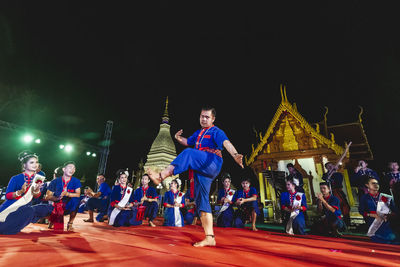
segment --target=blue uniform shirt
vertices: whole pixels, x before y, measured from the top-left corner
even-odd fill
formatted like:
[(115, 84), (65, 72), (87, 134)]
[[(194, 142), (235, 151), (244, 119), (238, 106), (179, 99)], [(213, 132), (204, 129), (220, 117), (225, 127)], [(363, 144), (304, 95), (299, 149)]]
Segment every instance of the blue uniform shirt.
[(194, 148), (200, 150), (211, 149), (215, 149), (222, 150), (223, 148), (223, 143), (225, 140), (229, 140), (224, 131), (215, 126), (211, 126), (211, 127), (197, 130), (194, 134), (187, 139), (187, 144), (190, 146), (194, 146)]
[(111, 189), (107, 183), (103, 182), (99, 187), (98, 192), (101, 192), (101, 194), (99, 198), (100, 199), (105, 199), (109, 198), (109, 197), (111, 193)]
[(75, 177), (71, 177), (70, 181), (65, 185), (63, 180), (62, 177), (58, 177), (50, 182), (48, 189), (49, 190), (55, 194), (52, 194), (56, 197), (59, 197), (63, 191), (65, 186), (66, 186), (66, 188), (67, 192), (74, 193), (75, 193), (77, 189), (81, 188), (82, 185), (81, 184), (79, 179)]
[(330, 195), (327, 199), (325, 199), (329, 205), (335, 209), (334, 213), (329, 210), (322, 204), (322, 211), (326, 217), (329, 221), (335, 221), (337, 217), (338, 218), (341, 219), (340, 202), (340, 200), (336, 197), (334, 195)]
[(6, 199), (4, 203), (0, 206), (0, 211), (4, 210), (5, 209), (15, 202), (15, 201), (20, 198), (14, 199), (11, 198), (13, 192), (15, 192), (21, 189), (24, 183), (26, 182), (28, 186), (30, 185), (33, 180), (34, 176), (35, 175), (29, 176), (25, 173), (21, 173), (12, 177), (10, 180), (6, 190)]
[(134, 192), (134, 201), (136, 202), (140, 202), (144, 195), (145, 192), (147, 198), (154, 199), (159, 197), (155, 188), (153, 187), (148, 186), (146, 189), (142, 189), (144, 188), (142, 187), (137, 188)]
[[(331, 187), (335, 189), (336, 188), (343, 188), (343, 176), (342, 174), (338, 172), (334, 172), (330, 177)], [(328, 177), (329, 173), (325, 173), (322, 177), (322, 179), (326, 181)]]

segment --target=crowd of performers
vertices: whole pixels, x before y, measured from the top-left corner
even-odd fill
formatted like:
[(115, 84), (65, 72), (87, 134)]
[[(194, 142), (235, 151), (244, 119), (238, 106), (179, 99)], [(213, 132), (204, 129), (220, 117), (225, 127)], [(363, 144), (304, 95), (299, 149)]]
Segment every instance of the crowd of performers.
[[(64, 230), (64, 218), (68, 218), (66, 231), (73, 230), (73, 225), (77, 212), (86, 212), (89, 217), (83, 221), (88, 223), (103, 222), (116, 227), (141, 225), (146, 219), (150, 227), (156, 227), (154, 221), (160, 209), (163, 209), (165, 226), (182, 227), (186, 224), (196, 224), (199, 218), (206, 237), (192, 245), (196, 247), (215, 246), (214, 223), (212, 208), (209, 201), (211, 185), (220, 172), (223, 161), (221, 151), (225, 148), (239, 166), (243, 168), (242, 155), (238, 153), (224, 132), (213, 124), (217, 115), (214, 108), (202, 108), (200, 115), (200, 129), (187, 138), (182, 136), (183, 130), (178, 131), (175, 135), (176, 141), (185, 146), (191, 146), (177, 156), (173, 162), (159, 173), (149, 168), (141, 178), (141, 187), (133, 188), (128, 182), (129, 172), (122, 169), (117, 171), (116, 180), (111, 189), (104, 175), (97, 175), (97, 190), (86, 187), (82, 193), (80, 180), (73, 176), (77, 165), (73, 162), (66, 162), (55, 170), (51, 181), (45, 182), (37, 154), (26, 151), (22, 152), (19, 156), (23, 172), (11, 178), (6, 191), (6, 200), (0, 207), (0, 234), (16, 234), (30, 223), (35, 223), (47, 217), (49, 228)], [(400, 175), (398, 163), (390, 163), (390, 170), (381, 181), (376, 172), (368, 168), (366, 161), (360, 161), (351, 178), (352, 185), (358, 187), (359, 211), (368, 226), (367, 235), (376, 242), (395, 243), (399, 241), (393, 218), (399, 214), (394, 200), (399, 200)], [(343, 190), (343, 177), (334, 164), (329, 162), (324, 165), (328, 171), (322, 178), (324, 182), (320, 183), (320, 193), (317, 193), (317, 210), (320, 216), (312, 224), (310, 233), (339, 236), (350, 222), (350, 208)], [(250, 224), (253, 231), (257, 231), (256, 224), (258, 218), (263, 215), (261, 202), (256, 189), (249, 178), (242, 179), (240, 189), (233, 190), (229, 174), (223, 174), (222, 179), (223, 188), (218, 191), (217, 203), (219, 208), (216, 214), (216, 226), (221, 227), (231, 227), (244, 228), (245, 224)], [(289, 234), (306, 234), (307, 208), (307, 200), (304, 192), (302, 175), (290, 162), (287, 166), (289, 175), (286, 179), (286, 191), (280, 194), (281, 215), (285, 231)], [(167, 178), (184, 172), (188, 170), (191, 181), (190, 190), (185, 193), (180, 190), (182, 182), (178, 178), (171, 181), (169, 189), (162, 197), (162, 202), (155, 188), (148, 185), (152, 182), (157, 186)], [(380, 192), (380, 186), (386, 184), (383, 189), (389, 191)], [(99, 213), (94, 218), (94, 212)]]
[[(390, 162), (388, 165), (389, 172), (385, 173), (381, 180), (376, 172), (369, 168), (366, 161), (360, 160), (358, 164), (350, 178), (351, 185), (358, 188), (358, 210), (364, 219), (366, 228), (365, 232), (374, 242), (400, 244), (400, 220), (398, 206), (394, 204), (400, 200), (400, 177), (399, 166), (397, 162)], [(337, 171), (337, 166), (328, 161), (325, 165), (327, 171), (322, 178), (325, 181), (320, 183), (320, 193), (316, 193), (317, 201), (317, 210), (320, 215), (317, 220), (313, 221), (311, 225), (311, 233), (321, 235), (342, 236), (341, 232), (346, 230), (350, 223), (350, 207), (343, 189), (343, 174)], [(287, 167), (289, 172), (286, 182), (286, 186), (287, 192), (282, 192), (280, 202), (287, 233), (305, 234), (306, 222), (305, 212), (307, 208), (306, 199), (302, 185), (303, 178), (300, 172), (294, 168), (293, 164), (288, 163)]]

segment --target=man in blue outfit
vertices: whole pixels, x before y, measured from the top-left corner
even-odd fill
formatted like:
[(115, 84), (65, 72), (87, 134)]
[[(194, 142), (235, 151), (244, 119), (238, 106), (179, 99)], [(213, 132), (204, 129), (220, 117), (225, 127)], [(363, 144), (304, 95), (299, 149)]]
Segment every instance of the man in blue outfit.
[(342, 217), (340, 206), (340, 200), (336, 196), (331, 193), (329, 183), (325, 182), (320, 182), (320, 189), (321, 193), (317, 193), (317, 210), (321, 216), (319, 220), (314, 223), (312, 229), (316, 234), (327, 235), (331, 235), (339, 238), (342, 234), (339, 232), (345, 229), (345, 224)]
[(96, 218), (96, 220), (100, 222), (104, 221), (103, 217), (107, 214), (107, 211), (109, 203), (111, 193), (111, 189), (107, 183), (105, 181), (106, 179), (104, 175), (100, 174), (96, 178), (98, 186), (98, 190), (95, 194), (90, 188), (87, 192), (90, 198), (87, 202), (87, 205), (89, 213), (89, 219), (83, 220), (86, 222), (94, 222), (94, 211), (96, 208), (99, 212), (99, 213)]
[(224, 132), (213, 124), (216, 117), (216, 112), (214, 108), (206, 107), (201, 109), (200, 120), (200, 124), (202, 128), (196, 131), (193, 135), (188, 138), (181, 137), (183, 130), (178, 131), (175, 135), (175, 137), (179, 143), (185, 146), (192, 146), (195, 148), (188, 148), (178, 155), (176, 159), (167, 167), (159, 173), (149, 169), (146, 170), (153, 182), (157, 185), (163, 181), (167, 177), (179, 174), (190, 169), (194, 172), (194, 194), (196, 205), (205, 234), (205, 239), (194, 244), (195, 247), (214, 246), (216, 245), (213, 228), (213, 220), (211, 207), (209, 201), (210, 188), (213, 181), (220, 171), (223, 163), (222, 154), (223, 148), (226, 148), (230, 155), (234, 158), (235, 162), (243, 168), (243, 155), (239, 154), (229, 140)]

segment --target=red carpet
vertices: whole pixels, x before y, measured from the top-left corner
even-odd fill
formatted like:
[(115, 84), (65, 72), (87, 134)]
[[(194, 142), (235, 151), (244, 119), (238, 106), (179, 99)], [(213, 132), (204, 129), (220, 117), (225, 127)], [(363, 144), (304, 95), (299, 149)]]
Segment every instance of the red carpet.
[[(32, 224), (15, 236), (0, 236), (0, 266), (67, 266), (79, 265), (90, 266), (126, 266), (135, 264), (137, 266), (285, 266), (400, 266), (400, 246), (370, 243), (366, 238), (330, 238), (315, 236), (289, 236), (285, 234), (265, 231), (252, 232), (246, 229), (231, 229), (215, 228), (217, 246), (212, 248), (194, 248), (190, 244), (203, 238), (203, 232), (201, 226), (186, 226), (182, 228), (168, 227), (161, 226), (154, 228), (143, 226), (114, 228), (103, 223), (85, 223), (81, 220), (88, 216), (80, 214), (76, 218), (74, 226), (74, 232), (57, 233), (47, 229), (46, 225)], [(161, 219), (156, 224), (161, 225)]]

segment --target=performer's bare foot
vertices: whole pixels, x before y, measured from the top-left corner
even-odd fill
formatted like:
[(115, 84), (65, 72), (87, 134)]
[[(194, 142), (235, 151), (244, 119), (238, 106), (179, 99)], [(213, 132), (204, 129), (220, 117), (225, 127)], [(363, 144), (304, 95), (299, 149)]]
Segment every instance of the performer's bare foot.
[(216, 246), (215, 236), (213, 235), (206, 235), (206, 238), (203, 240), (199, 242), (194, 243), (193, 246), (196, 247), (214, 246)]
[(85, 219), (82, 221), (87, 222), (92, 222), (93, 224), (94, 220), (92, 219)]
[(254, 226), (252, 226), (252, 231), (258, 231), (258, 229)]
[(73, 226), (73, 223), (72, 222), (68, 222), (67, 225), (67, 231), (72, 231), (75, 229), (71, 226)]
[(156, 226), (152, 221), (149, 221), (149, 226), (153, 227), (157, 227)]
[(49, 222), (48, 227), (48, 229), (53, 229), (54, 228), (54, 224), (51, 222)]
[(163, 180), (161, 176), (161, 173), (158, 173), (149, 168), (146, 170), (146, 174), (147, 173), (149, 177), (156, 186), (160, 184), (162, 181)]

